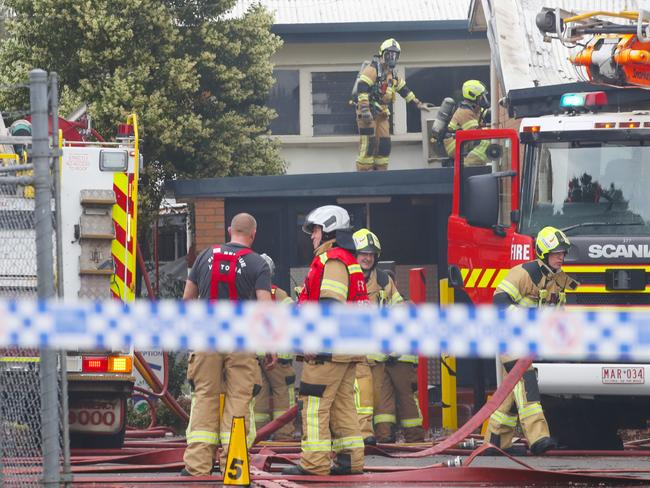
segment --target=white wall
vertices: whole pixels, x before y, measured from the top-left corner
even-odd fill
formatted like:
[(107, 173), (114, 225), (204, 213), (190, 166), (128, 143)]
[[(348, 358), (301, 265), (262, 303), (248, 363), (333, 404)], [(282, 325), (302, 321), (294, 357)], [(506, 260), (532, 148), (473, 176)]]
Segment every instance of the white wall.
[[(291, 43), (283, 45), (273, 60), (277, 69), (298, 69), (300, 73), (300, 135), (288, 136), (276, 136), (282, 143), (281, 154), (288, 164), (287, 174), (354, 171), (358, 147), (358, 136), (312, 136), (311, 88), (311, 71), (357, 71), (364, 60), (370, 60), (379, 47), (373, 43)], [(410, 41), (400, 42), (402, 50), (397, 72), (403, 76), (406, 68), (419, 67), (459, 66), (489, 64), (490, 52), (487, 40), (458, 40), (454, 41)], [(406, 105), (401, 97), (397, 97), (394, 107), (394, 131), (389, 169), (407, 169), (424, 168), (428, 166), (423, 156), (421, 134), (406, 133)]]

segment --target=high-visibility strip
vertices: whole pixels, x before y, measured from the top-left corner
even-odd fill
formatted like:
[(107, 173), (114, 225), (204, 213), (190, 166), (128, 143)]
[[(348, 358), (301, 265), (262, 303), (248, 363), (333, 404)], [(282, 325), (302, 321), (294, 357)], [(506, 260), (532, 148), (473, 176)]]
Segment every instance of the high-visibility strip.
[(216, 445), (219, 445), (219, 436), (216, 432), (197, 430), (195, 431), (191, 431), (187, 433), (186, 440), (187, 444), (196, 443), (204, 443)]
[(393, 414), (378, 414), (373, 417), (374, 424), (383, 423), (391, 423), (395, 424), (396, 422), (396, 416)]
[(360, 273), (362, 272), (361, 268), (359, 264), (352, 264), (348, 266), (347, 265), (348, 271), (350, 274), (355, 273)]
[(405, 101), (408, 103), (412, 101), (416, 98), (414, 93), (412, 92), (411, 92), (405, 97)]
[(503, 280), (497, 287), (498, 289), (503, 291), (507, 293), (512, 299), (516, 303), (522, 302), (522, 296), (517, 288), (507, 280)]
[(301, 443), (301, 450), (304, 452), (323, 452), (321, 451), (330, 452), (332, 449), (332, 444), (330, 440), (319, 441), (315, 441), (303, 440)]
[(489, 268), (487, 269), (486, 269), (478, 284), (478, 288), (487, 288), (496, 270), (494, 269)]
[(423, 419), (421, 418), (415, 418), (411, 419), (401, 419), (400, 421), (400, 425), (404, 428), (408, 428), (422, 426), (423, 424)]
[(132, 301), (135, 297), (135, 248), (136, 236), (133, 226), (135, 211), (135, 204), (133, 200), (133, 176), (125, 173), (115, 173), (113, 189), (116, 197), (116, 203), (113, 207), (112, 215), (115, 226), (116, 236), (112, 244), (112, 253), (115, 265), (115, 273), (111, 282), (111, 290), (113, 294), (124, 301)]
[(517, 416), (510, 416), (502, 412), (497, 410), (492, 414), (490, 418), (497, 423), (503, 425), (513, 427), (517, 426)]
[(470, 270), (466, 268), (462, 268), (461, 270), (461, 274), (463, 279), (463, 281), (465, 281)]
[(402, 303), (404, 301), (402, 296), (401, 295), (398, 291), (395, 291), (391, 297), (388, 304), (393, 305), (400, 303)]
[(466, 288), (472, 288), (475, 286), (476, 282), (481, 274), (482, 270), (481, 268), (476, 268), (472, 270), (468, 280), (467, 279)]
[(307, 429), (307, 442), (319, 442), (319, 419), (318, 417), (320, 401), (320, 397), (308, 396), (307, 401), (306, 421)]
[(332, 441), (332, 448), (336, 453), (343, 450), (354, 449), (363, 449), (365, 448), (363, 440), (361, 436), (350, 436), (352, 437), (337, 438)]
[(266, 423), (270, 422), (271, 418), (272, 418), (270, 414), (264, 413), (260, 413), (256, 412), (254, 415), (255, 421), (257, 423)]
[(524, 419), (537, 414), (543, 413), (543, 410), (541, 404), (536, 402), (518, 411), (520, 419)]
[(359, 76), (359, 80), (364, 82), (370, 86), (374, 85), (374, 81), (369, 77), (366, 75), (362, 74)]
[(338, 294), (342, 295), (343, 297), (347, 297), (348, 293), (348, 286), (341, 283), (335, 280), (329, 279), (323, 279), (321, 285), (321, 293), (326, 290)]

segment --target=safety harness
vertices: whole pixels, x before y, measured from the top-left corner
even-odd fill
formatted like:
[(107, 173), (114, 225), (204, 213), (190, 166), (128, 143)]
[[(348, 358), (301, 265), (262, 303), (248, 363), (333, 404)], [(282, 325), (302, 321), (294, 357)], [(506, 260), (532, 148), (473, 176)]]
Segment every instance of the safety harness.
[(236, 284), (236, 267), (239, 258), (252, 253), (251, 249), (245, 248), (236, 252), (225, 250), (220, 246), (213, 246), (213, 257), (211, 275), (210, 300), (222, 299), (237, 300), (240, 298), (237, 291)]
[(312, 262), (303, 288), (299, 296), (298, 301), (300, 303), (307, 301), (318, 301), (320, 297), (321, 286), (323, 278), (325, 265), (327, 261), (332, 259), (341, 261), (347, 267), (349, 279), (347, 302), (368, 302), (368, 297), (365, 279), (361, 269), (354, 255), (349, 251), (339, 247), (335, 247), (316, 257)]

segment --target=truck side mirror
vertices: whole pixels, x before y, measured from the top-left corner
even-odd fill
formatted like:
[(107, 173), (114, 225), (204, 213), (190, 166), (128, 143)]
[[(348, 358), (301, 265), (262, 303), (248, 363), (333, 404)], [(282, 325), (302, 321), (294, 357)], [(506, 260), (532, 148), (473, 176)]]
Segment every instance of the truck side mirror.
[(453, 288), (458, 289), (462, 289), (464, 284), (464, 280), (463, 280), (461, 271), (459, 267), (455, 265), (450, 265), (448, 268), (448, 275), (449, 285)]
[(467, 222), (472, 226), (486, 228), (492, 228), (497, 225), (498, 221), (499, 205), (499, 195), (498, 178), (491, 174), (484, 174), (468, 177), (466, 185), (466, 193), (467, 197), (466, 214)]

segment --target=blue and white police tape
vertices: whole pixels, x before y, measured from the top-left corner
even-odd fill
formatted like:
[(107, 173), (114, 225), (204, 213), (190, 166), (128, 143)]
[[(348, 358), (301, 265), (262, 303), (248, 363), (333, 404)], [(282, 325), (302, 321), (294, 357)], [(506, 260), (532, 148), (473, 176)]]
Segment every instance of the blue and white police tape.
[(363, 354), (375, 352), (419, 354), (432, 357), (444, 352), (454, 355), (492, 357), (496, 354), (526, 355), (532, 354), (551, 359), (650, 360), (650, 311), (616, 312), (584, 312), (548, 309), (516, 309), (505, 312), (490, 306), (470, 308), (459, 305), (442, 309), (432, 305), (405, 305), (382, 310), (369, 306), (347, 305), (322, 306), (309, 304), (298, 307), (256, 302), (211, 304), (206, 301), (163, 301), (156, 303), (141, 301), (126, 305), (116, 301), (92, 302), (0, 301), (0, 347), (48, 347), (66, 349), (106, 348), (110, 349), (151, 348), (231, 351), (326, 352)]

